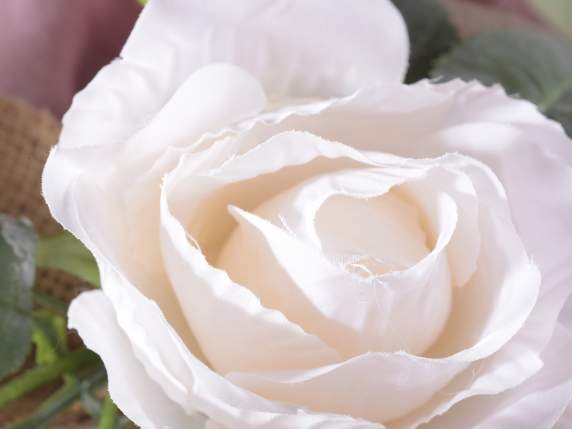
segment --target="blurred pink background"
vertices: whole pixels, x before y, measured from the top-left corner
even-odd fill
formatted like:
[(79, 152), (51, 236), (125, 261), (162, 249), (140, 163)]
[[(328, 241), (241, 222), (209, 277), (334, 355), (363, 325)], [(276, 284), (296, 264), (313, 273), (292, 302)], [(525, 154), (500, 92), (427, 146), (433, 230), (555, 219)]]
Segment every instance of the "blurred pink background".
[[(0, 96), (15, 96), (25, 98), (37, 107), (50, 109), (56, 116), (61, 116), (69, 106), (72, 96), (90, 80), (99, 68), (117, 56), (141, 9), (136, 0), (2, 0), (2, 12), (0, 16)], [(531, 21), (538, 20), (522, 0), (454, 0), (458, 2), (470, 2), (486, 4), (491, 7), (512, 11)]]
[(97, 70), (117, 56), (141, 9), (136, 0), (2, 0), (2, 11), (0, 15), (0, 95), (17, 96), (27, 99), (37, 106), (50, 109), (58, 117), (67, 109), (74, 93), (85, 85), (93, 76)]

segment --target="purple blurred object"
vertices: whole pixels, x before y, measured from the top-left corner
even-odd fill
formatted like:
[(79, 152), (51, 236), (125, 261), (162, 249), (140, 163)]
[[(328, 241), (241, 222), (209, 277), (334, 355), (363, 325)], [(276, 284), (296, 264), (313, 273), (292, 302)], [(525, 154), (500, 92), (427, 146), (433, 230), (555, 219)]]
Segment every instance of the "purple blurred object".
[(141, 9), (136, 0), (2, 0), (2, 10), (0, 14), (0, 96), (15, 96), (25, 98), (39, 108), (47, 108), (59, 117), (69, 107), (73, 94), (87, 84), (101, 67), (117, 56), (129, 33)]

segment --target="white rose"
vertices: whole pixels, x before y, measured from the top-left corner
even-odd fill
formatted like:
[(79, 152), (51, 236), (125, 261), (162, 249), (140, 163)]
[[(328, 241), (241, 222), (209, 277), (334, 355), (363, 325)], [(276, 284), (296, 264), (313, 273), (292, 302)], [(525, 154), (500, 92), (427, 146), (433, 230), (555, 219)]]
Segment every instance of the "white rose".
[(548, 428), (559, 422), (572, 396), (572, 343), (568, 323), (558, 316), (572, 288), (572, 144), (558, 125), (542, 116), (531, 103), (508, 98), (502, 90), (458, 81), (439, 85), (426, 81), (403, 86), (408, 54), (407, 31), (400, 15), (388, 0), (251, 0), (154, 0), (145, 8), (119, 59), (106, 67), (76, 99), (66, 116), (59, 146), (52, 151), (44, 173), (44, 192), (54, 216), (92, 250), (100, 268), (103, 290), (82, 294), (71, 307), (70, 323), (106, 363), (112, 398), (129, 418), (144, 428), (283, 428)]

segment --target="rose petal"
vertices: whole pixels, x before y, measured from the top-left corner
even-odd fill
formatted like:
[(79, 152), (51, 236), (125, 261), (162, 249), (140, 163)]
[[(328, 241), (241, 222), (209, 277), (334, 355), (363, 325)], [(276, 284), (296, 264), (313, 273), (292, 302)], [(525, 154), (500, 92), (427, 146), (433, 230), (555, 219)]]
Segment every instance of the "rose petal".
[(148, 376), (144, 368), (134, 355), (129, 340), (119, 327), (115, 318), (114, 310), (109, 301), (102, 291), (92, 291), (83, 293), (71, 303), (69, 311), (69, 326), (73, 329), (77, 329), (87, 347), (100, 353), (108, 374), (110, 394), (113, 400), (127, 417), (141, 427), (152, 428), (170, 427), (175, 428), (189, 427), (196, 423), (200, 417), (188, 413), (175, 402), (170, 400), (155, 381)]
[[(75, 97), (70, 110), (65, 116), (62, 140), (66, 145), (95, 144), (122, 141), (134, 134), (166, 103), (192, 72), (214, 62), (229, 62), (244, 68), (261, 81), (269, 92), (297, 96), (328, 96), (349, 93), (360, 87), (378, 82), (400, 82), (406, 72), (408, 53), (408, 36), (402, 17), (389, 0), (380, 0), (374, 3), (363, 0), (357, 0), (339, 9), (326, 0), (300, 1), (273, 1), (261, 0), (238, 7), (230, 0), (196, 1), (177, 0), (173, 2), (153, 1), (145, 7), (118, 60), (105, 67), (87, 87)], [(334, 43), (337, 50), (326, 50), (322, 47)], [(296, 22), (296, 31), (291, 31), (291, 22)]]
[[(231, 370), (261, 368), (277, 368), (286, 369), (315, 367), (339, 360), (337, 353), (317, 338), (304, 332), (300, 327), (289, 321), (279, 312), (262, 307), (258, 298), (246, 289), (235, 283), (222, 271), (212, 268), (198, 249), (189, 243), (185, 230), (169, 210), (168, 201), (169, 182), (168, 178), (161, 199), (161, 214), (162, 246), (168, 272), (187, 319), (205, 354), (215, 369), (223, 374)], [(211, 318), (216, 314), (216, 319)]]
[(367, 353), (338, 364), (307, 371), (274, 373), (255, 372), (247, 373), (231, 373), (226, 377), (245, 388), (272, 400), (302, 404), (315, 411), (341, 413), (381, 423), (403, 416), (425, 402), (448, 383), (465, 365), (460, 362), (424, 359), (402, 353)]
[[(339, 7), (326, 0), (298, 1), (277, 1), (259, 0), (240, 6), (229, 0), (219, 0), (208, 2), (178, 0), (172, 3), (153, 1), (146, 7), (122, 53), (124, 58), (144, 65), (168, 85), (177, 85), (177, 78), (202, 65), (220, 61), (230, 62), (244, 68), (257, 77), (270, 93), (292, 96), (328, 96), (346, 92), (380, 81), (400, 83), (407, 68), (408, 40), (406, 27), (400, 14), (390, 1), (382, 0), (374, 2), (359, 0)], [(324, 50), (323, 46), (336, 46), (336, 51)], [(296, 23), (295, 32), (291, 24)]]
[(477, 396), (462, 402), (443, 415), (434, 419), (426, 429), (442, 429), (464, 427), (495, 429), (513, 428), (532, 429), (553, 428), (572, 399), (572, 360), (562, 358), (572, 353), (572, 338), (568, 332), (559, 327), (541, 355), (544, 366), (537, 374), (517, 387), (498, 395)]
[[(173, 402), (174, 408), (178, 405), (189, 414), (199, 411), (224, 427), (233, 428), (245, 428), (288, 429), (294, 427), (304, 429), (316, 429), (326, 423), (335, 428), (346, 429), (358, 428), (369, 429), (383, 429), (383, 426), (340, 415), (315, 413), (298, 408), (271, 402), (238, 387), (214, 372), (192, 354), (164, 317), (159, 307), (152, 301), (146, 298), (104, 259), (96, 253), (101, 270), (102, 284), (106, 285), (106, 299), (98, 299), (98, 303), (83, 311), (75, 311), (74, 326), (82, 330), (87, 324), (88, 345), (101, 355), (108, 368), (117, 363), (118, 368), (133, 368), (139, 377), (146, 373), (158, 385), (152, 391), (151, 400), (163, 392)], [(97, 330), (92, 338), (89, 330), (90, 324), (84, 322), (84, 314), (97, 315), (96, 323), (110, 330), (103, 335)], [(108, 347), (107, 334), (116, 335), (128, 342), (115, 347)], [(109, 376), (121, 380), (122, 386), (126, 387), (122, 372), (109, 371)], [(102, 300), (110, 302), (111, 307), (106, 303), (101, 313), (97, 311)], [(164, 427), (160, 424), (147, 426), (152, 429)], [(187, 428), (188, 424), (172, 426), (176, 428)], [(153, 408), (156, 401), (142, 406)], [(168, 411), (172, 408), (168, 405), (164, 408)], [(140, 393), (148, 393), (146, 388)], [(132, 394), (128, 388), (126, 394)]]
[(311, 176), (344, 168), (353, 168), (365, 165), (374, 165), (373, 161), (356, 150), (342, 144), (326, 141), (306, 133), (287, 132), (275, 136), (254, 148), (244, 146), (240, 138), (229, 137), (218, 141), (207, 150), (197, 153), (188, 154), (173, 173), (175, 184), (170, 192), (169, 201), (175, 216), (194, 238), (209, 261), (213, 261), (222, 244), (235, 224), (226, 209), (229, 204), (236, 204), (246, 208), (256, 206), (273, 195)]
[[(223, 241), (228, 235), (233, 225), (230, 218), (226, 221), (221, 214), (226, 205), (237, 203), (243, 207), (254, 207), (274, 194), (309, 175), (320, 174), (329, 163), (337, 169), (344, 165), (334, 163), (335, 159), (361, 162), (367, 165), (373, 163), (367, 157), (346, 146), (322, 140), (308, 134), (291, 132), (278, 135), (219, 168), (213, 169), (195, 156), (181, 163), (177, 170), (176, 187), (169, 192), (173, 213), (183, 225), (188, 225), (188, 230), (209, 260), (213, 261)], [(348, 276), (337, 268), (332, 272), (340, 283), (336, 294), (331, 287), (324, 289), (331, 291), (322, 297), (330, 303), (329, 294), (340, 296), (343, 291), (363, 312), (349, 310), (351, 306), (345, 305), (345, 332), (354, 339), (343, 338), (332, 330), (331, 321), (338, 319), (340, 315), (332, 318), (332, 314), (339, 313), (335, 306), (320, 304), (320, 300), (314, 303), (312, 312), (305, 299), (298, 300), (296, 305), (289, 293), (281, 295), (290, 303), (288, 317), (296, 310), (299, 317), (291, 319), (313, 333), (317, 333), (331, 345), (335, 343), (337, 349), (350, 356), (360, 351), (379, 349), (378, 341), (372, 346), (362, 334), (365, 325), (370, 326), (373, 333), (382, 328), (386, 334), (390, 326), (386, 316), (375, 310), (377, 289), (364, 284), (358, 289), (364, 292), (356, 294), (355, 286), (344, 287)], [(435, 255), (410, 277), (411, 287), (420, 282), (424, 286), (414, 301), (426, 308), (424, 313), (437, 329), (424, 332), (430, 338), (418, 347), (426, 348), (438, 333), (448, 314), (447, 299), (437, 319), (430, 303), (441, 302), (441, 294), (430, 295), (435, 299), (429, 299), (424, 295), (435, 287), (419, 278), (429, 279), (433, 271), (433, 265), (449, 239), (442, 237)], [(437, 281), (448, 276), (445, 262), (439, 266), (431, 283), (437, 285), (449, 296), (448, 282)], [(385, 160), (388, 165), (404, 163), (390, 156), (386, 156)], [(411, 168), (405, 168), (401, 173), (397, 170), (387, 174), (411, 175)], [(316, 325), (316, 309), (323, 314), (320, 329)], [(373, 313), (378, 313), (386, 323), (375, 323)], [(404, 343), (403, 337), (406, 333), (402, 332), (396, 342), (410, 345), (413, 340)], [(419, 337), (419, 329), (406, 331), (415, 338)], [(442, 233), (443, 237), (450, 237), (454, 230), (454, 221), (448, 233)], [(212, 146), (206, 154), (210, 156), (217, 152)], [(319, 165), (311, 164), (319, 157), (324, 163)], [(397, 293), (396, 287), (391, 287), (390, 295)], [(366, 318), (367, 310), (370, 306), (373, 312)], [(394, 315), (410, 313), (396, 310)], [(207, 172), (201, 173), (197, 168), (197, 164)], [(399, 294), (403, 295), (408, 288), (403, 287)], [(306, 316), (313, 313), (315, 317), (310, 320)], [(362, 294), (370, 298), (365, 303)], [(300, 285), (310, 282), (307, 277)], [(272, 307), (284, 311), (283, 306)], [(251, 178), (258, 184), (247, 182)], [(304, 170), (292, 170), (296, 166)], [(344, 302), (336, 297), (336, 302)], [(381, 339), (383, 335), (375, 337)]]
[[(511, 126), (495, 124), (469, 124), (453, 127), (439, 133), (431, 141), (434, 151), (451, 150), (458, 150), (483, 161), (497, 173), (506, 190), (515, 224), (527, 249), (538, 264), (543, 274), (542, 294), (556, 287), (565, 287), (570, 291), (572, 287), (572, 268), (568, 262), (572, 256), (572, 251), (567, 244), (572, 237), (572, 231), (569, 226), (569, 220), (572, 215), (572, 199), (569, 190), (572, 186), (572, 168), (564, 164), (549, 154), (530, 138), (534, 135), (528, 131)], [(476, 142), (473, 134), (477, 129), (488, 136), (487, 140)]]
[[(323, 251), (327, 257), (355, 273), (367, 277), (393, 271), (399, 271), (414, 265), (430, 252), (425, 245), (426, 236), (419, 222), (420, 216), (417, 208), (393, 193), (387, 193), (380, 197), (366, 199), (346, 193), (329, 197), (317, 211), (315, 221), (316, 230)], [(268, 202), (263, 205), (265, 212), (269, 213)], [(261, 207), (254, 212), (261, 217)], [(278, 213), (273, 207), (270, 212)]]
[[(176, 144), (183, 136), (193, 141), (205, 133), (233, 121), (242, 119), (264, 107), (265, 99), (259, 84), (244, 71), (234, 66), (218, 64), (204, 67), (188, 77), (180, 89), (141, 133), (132, 138), (132, 144), (139, 143), (133, 149), (124, 141), (105, 140), (105, 136), (93, 147), (83, 140), (88, 133), (80, 121), (77, 129), (66, 125), (59, 146), (52, 150), (43, 173), (43, 193), (53, 216), (91, 248), (96, 246), (128, 275), (147, 296), (155, 300), (168, 315), (169, 320), (188, 341), (192, 338), (170, 285), (162, 264), (158, 230), (160, 181), (165, 172), (174, 166), (172, 160), (157, 166), (149, 153), (157, 155), (170, 144)], [(193, 121), (189, 120), (174, 133), (172, 120), (173, 110), (193, 113)], [(80, 207), (82, 224), (88, 225), (88, 234), (78, 224), (76, 206)], [(129, 111), (137, 111), (138, 106), (127, 106)], [(112, 110), (111, 115), (126, 115)], [(121, 93), (111, 95), (121, 97)]]
[[(352, 275), (327, 261), (321, 253), (304, 245), (284, 231), (256, 216), (234, 207), (233, 213), (241, 226), (248, 229), (248, 237), (259, 236), (251, 245), (268, 247), (276, 259), (268, 271), (260, 272), (262, 284), (255, 289), (271, 286), (276, 289), (263, 294), (274, 308), (281, 308), (291, 320), (295, 320), (311, 332), (317, 334), (346, 357), (373, 350), (394, 350), (402, 348), (423, 352), (439, 334), (448, 316), (451, 291), (446, 260), (439, 257), (442, 244), (432, 257), (424, 260), (423, 266), (411, 272), (406, 282), (399, 273), (380, 276), (378, 280), (369, 282)], [(443, 213), (453, 213), (453, 220), (448, 219), (454, 228), (456, 215), (453, 203), (447, 206), (444, 201)], [(447, 226), (443, 226), (442, 241), (446, 242), (448, 231)], [(414, 321), (409, 317), (413, 310), (418, 316)], [(279, 273), (286, 273), (288, 280), (280, 282), (284, 275)], [(425, 328), (420, 332), (418, 323), (422, 324)]]
[[(279, 309), (289, 318), (322, 338), (348, 357), (371, 350), (404, 350), (422, 354), (438, 336), (447, 319), (450, 294), (447, 263), (436, 258), (455, 242), (452, 251), (473, 244), (477, 249), (468, 252), (464, 276), (470, 276), (475, 268), (479, 239), (474, 189), (463, 174), (450, 171), (439, 172), (440, 160), (417, 164), (409, 160), (393, 159), (393, 164), (387, 159), (383, 168), (350, 170), (326, 174), (307, 180), (257, 207), (252, 215), (233, 208), (239, 227), (228, 239), (217, 263), (237, 281), (253, 290), (268, 307)], [(424, 199), (424, 211), (431, 219), (435, 248), (431, 257), (406, 271), (377, 276), (372, 283), (354, 278), (322, 255), (323, 249), (315, 236), (313, 221), (321, 204), (335, 193), (363, 198), (379, 196), (396, 184), (400, 188), (409, 187), (409, 201), (415, 204)], [(441, 189), (451, 192), (460, 203), (461, 221), (455, 225), (456, 213), (448, 217), (434, 203)], [(473, 330), (486, 322), (474, 322)], [(417, 315), (415, 322), (409, 317), (413, 312)], [(447, 165), (454, 165), (453, 156)], [(305, 148), (312, 143), (308, 138)], [(260, 216), (274, 223), (265, 222)], [(245, 248), (254, 250), (244, 253)]]

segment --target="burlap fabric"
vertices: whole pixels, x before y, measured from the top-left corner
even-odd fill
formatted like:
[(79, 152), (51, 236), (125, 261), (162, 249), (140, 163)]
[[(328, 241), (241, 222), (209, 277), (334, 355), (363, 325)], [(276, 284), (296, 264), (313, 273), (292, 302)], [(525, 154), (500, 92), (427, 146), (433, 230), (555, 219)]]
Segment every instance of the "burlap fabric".
[[(60, 123), (46, 111), (37, 111), (23, 101), (17, 100), (0, 99), (0, 212), (19, 217), (25, 217), (31, 220), (40, 236), (47, 236), (61, 231), (61, 227), (53, 220), (41, 195), (41, 173), (50, 148), (56, 143), (60, 129)], [(72, 300), (85, 285), (70, 276), (55, 271), (39, 270), (37, 284), (41, 290), (66, 301)]]
[[(47, 112), (35, 110), (24, 101), (4, 99), (0, 98), (0, 212), (19, 217), (25, 217), (31, 220), (40, 236), (47, 236), (61, 231), (60, 226), (53, 220), (41, 195), (41, 173), (50, 148), (56, 143), (60, 129), (60, 122)], [(43, 291), (68, 302), (87, 286), (69, 275), (51, 270), (38, 270), (36, 286)], [(17, 417), (28, 414), (59, 386), (55, 384), (41, 389), (27, 396), (23, 399), (0, 409), (0, 427)], [(77, 406), (55, 421), (50, 427), (63, 429), (89, 427), (86, 423), (88, 418)]]

